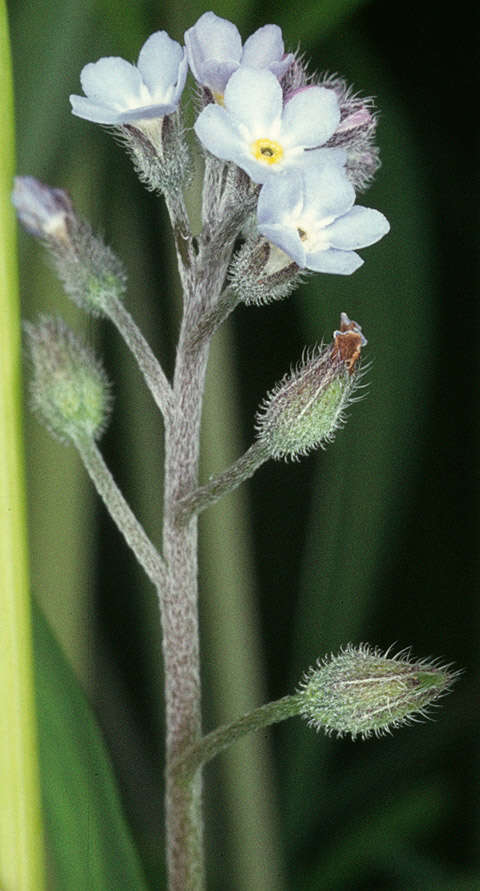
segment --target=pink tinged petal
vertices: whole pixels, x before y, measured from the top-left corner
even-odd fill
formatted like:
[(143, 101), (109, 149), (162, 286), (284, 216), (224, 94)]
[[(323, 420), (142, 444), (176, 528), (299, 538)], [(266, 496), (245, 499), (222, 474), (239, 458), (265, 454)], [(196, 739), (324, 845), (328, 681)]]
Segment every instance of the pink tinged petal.
[(146, 92), (140, 73), (136, 67), (119, 57), (105, 57), (94, 63), (87, 64), (82, 70), (80, 77), (82, 87), (86, 95), (94, 104), (108, 107), (113, 111), (120, 111), (130, 107), (137, 107), (143, 104)]
[[(355, 201), (355, 190), (342, 168), (332, 164), (311, 166), (304, 170), (305, 184), (305, 211), (315, 216), (317, 220), (328, 217), (338, 217), (350, 211)], [(354, 244), (348, 247), (353, 248)]]
[(343, 250), (349, 250), (366, 247), (378, 241), (390, 230), (390, 226), (384, 215), (376, 210), (355, 205), (349, 212), (335, 220), (328, 228), (328, 238), (331, 246)]
[(282, 130), (289, 145), (302, 145), (308, 148), (312, 148), (323, 145), (335, 131), (340, 120), (340, 112), (337, 97), (333, 90), (322, 87), (313, 86), (302, 89), (287, 101), (284, 109)]
[(297, 230), (294, 228), (289, 228), (279, 225), (274, 225), (264, 224), (258, 227), (260, 233), (269, 241), (276, 245), (288, 255), (300, 268), (304, 268), (307, 264), (307, 259), (304, 247)]
[(277, 224), (287, 218), (300, 215), (303, 207), (304, 195), (304, 182), (300, 171), (292, 170), (267, 179), (260, 192), (257, 207), (257, 218), (258, 224)]
[(361, 108), (346, 117), (340, 124), (337, 129), (336, 133), (342, 133), (368, 125), (373, 120), (372, 115), (367, 108)]
[(241, 60), (242, 65), (248, 66), (254, 68), (269, 68), (270, 64), (281, 59), (284, 53), (284, 44), (280, 27), (276, 25), (265, 25), (252, 34), (246, 41), (243, 48), (243, 52)]
[(283, 100), (282, 90), (278, 81), (272, 73), (266, 70), (259, 70), (241, 66), (232, 76), (227, 85), (224, 96), (225, 108), (242, 123), (247, 127), (253, 138), (260, 136), (274, 138), (278, 135), (276, 130), (279, 126), (282, 112)]
[(210, 104), (202, 111), (194, 125), (195, 133), (205, 147), (214, 155), (225, 160), (233, 160), (238, 154), (240, 141), (238, 132), (228, 112), (219, 106)]
[(165, 31), (160, 31), (151, 35), (144, 44), (140, 52), (137, 65), (144, 82), (148, 88), (152, 98), (161, 101), (170, 100), (171, 87), (178, 82), (180, 66), (186, 53), (177, 42), (171, 39)]
[(195, 78), (201, 83), (206, 83), (203, 79), (203, 66), (206, 61), (233, 61), (240, 62), (242, 47), (240, 35), (235, 25), (227, 20), (217, 16), (212, 12), (207, 12), (202, 15), (194, 26), (185, 32), (185, 41), (190, 67)]
[(306, 267), (313, 271), (327, 273), (346, 275), (350, 275), (363, 264), (362, 258), (353, 251), (347, 251), (337, 250), (333, 249), (308, 253), (306, 259)]

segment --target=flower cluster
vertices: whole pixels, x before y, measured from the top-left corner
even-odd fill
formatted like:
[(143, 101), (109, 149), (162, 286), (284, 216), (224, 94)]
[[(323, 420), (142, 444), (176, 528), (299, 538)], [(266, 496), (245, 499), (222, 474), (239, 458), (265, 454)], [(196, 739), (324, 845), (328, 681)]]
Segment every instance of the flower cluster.
[[(258, 200), (255, 228), (250, 227), (249, 250), (267, 242), (267, 263), (274, 246), (281, 253), (286, 281), (304, 270), (351, 275), (363, 262), (355, 250), (373, 244), (390, 230), (386, 218), (376, 210), (355, 205), (355, 191), (367, 185), (379, 163), (373, 140), (376, 120), (371, 102), (352, 94), (340, 78), (327, 77), (317, 82), (310, 78), (300, 57), (285, 52), (281, 29), (275, 25), (262, 26), (243, 43), (235, 25), (208, 11), (185, 34), (185, 49), (163, 31), (151, 35), (141, 49), (136, 66), (114, 56), (84, 66), (80, 79), (86, 96), (71, 96), (72, 113), (91, 121), (116, 127), (126, 141), (142, 178), (151, 187), (167, 191), (172, 175), (172, 163), (164, 175), (155, 176), (152, 154), (165, 165), (168, 153), (163, 121), (176, 120), (188, 66), (197, 83), (201, 108), (193, 128), (209, 157), (243, 171)], [(270, 298), (254, 281), (247, 261), (241, 267), (262, 301)], [(170, 154), (181, 154), (180, 142), (172, 138), (170, 125)], [(266, 265), (256, 272), (256, 281), (262, 283), (268, 273)], [(182, 181), (184, 164), (176, 165), (181, 172), (174, 176), (175, 184)], [(245, 299), (245, 283), (237, 282), (240, 299)], [(272, 295), (289, 291), (284, 281), (280, 286)]]

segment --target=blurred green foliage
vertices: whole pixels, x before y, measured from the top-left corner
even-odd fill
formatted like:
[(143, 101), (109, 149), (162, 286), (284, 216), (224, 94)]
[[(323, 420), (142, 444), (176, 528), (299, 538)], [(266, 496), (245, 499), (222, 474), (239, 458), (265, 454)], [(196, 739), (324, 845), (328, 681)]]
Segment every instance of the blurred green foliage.
[[(317, 70), (338, 71), (359, 90), (376, 96), (381, 113), (378, 135), (384, 165), (361, 203), (381, 209), (393, 224), (390, 236), (365, 252), (365, 265), (351, 278), (315, 276), (288, 301), (262, 309), (239, 309), (215, 342), (208, 380), (204, 430), (204, 475), (221, 468), (250, 444), (254, 411), (263, 395), (300, 355), (304, 345), (329, 337), (343, 309), (362, 324), (369, 341), (369, 392), (329, 450), (292, 465), (268, 464), (247, 487), (211, 509), (201, 521), (205, 723), (207, 727), (294, 688), (302, 671), (319, 656), (349, 641), (409, 645), (417, 656), (441, 655), (468, 670), (432, 724), (401, 730), (391, 739), (355, 744), (323, 739), (295, 720), (222, 756), (205, 773), (211, 888), (259, 891), (390, 891), (473, 888), (480, 885), (478, 751), (474, 701), (478, 702), (478, 617), (475, 464), (477, 421), (473, 390), (478, 379), (473, 235), (475, 228), (469, 124), (458, 119), (458, 85), (470, 83), (474, 68), (460, 20), (433, 18), (427, 4), (404, 3), (397, 11), (379, 1), (317, 0), (302, 6), (217, 3), (214, 12), (235, 21), (245, 36), (266, 21), (282, 25), (287, 47), (301, 46)], [(150, 888), (162, 888), (162, 681), (157, 609), (152, 591), (93, 495), (75, 453), (55, 443), (28, 418), (31, 535), (34, 589), (95, 711), (114, 766), (121, 799), (112, 796), (103, 821), (57, 825), (52, 820), (66, 788), (50, 779), (55, 760), (44, 757), (45, 789), (53, 859), (61, 839), (63, 860), (91, 865), (91, 889), (108, 889), (88, 851), (95, 832), (96, 854), (107, 859), (120, 799)], [(196, 2), (182, 5), (143, 2), (12, 0), (10, 7), (17, 96), (18, 169), (72, 192), (77, 206), (123, 258), (129, 271), (128, 306), (170, 373), (180, 310), (172, 249), (163, 207), (138, 184), (122, 151), (100, 128), (70, 116), (68, 93), (78, 92), (81, 67), (105, 54), (134, 60), (147, 34), (164, 27), (177, 40), (205, 9)], [(135, 367), (112, 329), (85, 320), (67, 303), (35, 244), (22, 239), (21, 276), (25, 316), (60, 311), (77, 330), (83, 326), (104, 356), (116, 393), (115, 417), (101, 447), (123, 489), (156, 542), (161, 534), (162, 427)], [(51, 678), (39, 689), (41, 710), (60, 714), (74, 682)], [(85, 762), (82, 771), (72, 763), (76, 794), (94, 805), (98, 773)], [(57, 865), (55, 891), (71, 891), (74, 886)], [(136, 879), (116, 886), (141, 889)], [(40, 640), (36, 658), (46, 655)]]

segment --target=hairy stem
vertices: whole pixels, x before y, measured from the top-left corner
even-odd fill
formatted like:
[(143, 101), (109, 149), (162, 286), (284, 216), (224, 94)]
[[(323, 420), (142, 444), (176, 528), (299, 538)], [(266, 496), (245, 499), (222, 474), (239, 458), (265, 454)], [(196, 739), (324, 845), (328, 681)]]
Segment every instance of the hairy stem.
[(90, 438), (80, 437), (74, 441), (88, 473), (97, 491), (114, 521), (140, 564), (158, 591), (161, 599), (166, 586), (167, 571), (164, 562), (155, 548), (124, 498), (94, 441)]
[(160, 364), (130, 314), (119, 299), (111, 297), (105, 310), (109, 317), (116, 327), (134, 356), (144, 377), (146, 383), (158, 407), (166, 420), (171, 415), (172, 403), (172, 390)]
[(211, 479), (208, 483), (183, 497), (178, 505), (178, 518), (184, 521), (193, 515), (200, 513), (224, 495), (232, 491), (253, 475), (256, 471), (270, 456), (264, 445), (257, 440), (239, 459), (220, 475)]
[(226, 287), (221, 296), (217, 304), (211, 309), (206, 311), (204, 315), (200, 318), (199, 323), (192, 335), (192, 340), (191, 347), (195, 346), (200, 340), (210, 339), (237, 306), (240, 302), (239, 298), (235, 295), (230, 287)]
[(190, 747), (174, 765), (174, 769), (187, 775), (192, 774), (215, 757), (224, 750), (247, 734), (277, 723), (299, 714), (303, 704), (303, 694), (292, 694), (261, 706), (230, 723), (217, 728)]
[(197, 521), (193, 516), (187, 524), (178, 523), (176, 505), (182, 494), (197, 484), (201, 409), (208, 350), (208, 343), (193, 351), (184, 348), (192, 320), (186, 311), (179, 342), (174, 383), (175, 415), (166, 435), (164, 553), (169, 569), (169, 581), (165, 601), (164, 650), (167, 727), (167, 784), (166, 803), (170, 891), (196, 891), (204, 886), (201, 804), (201, 775), (186, 783), (171, 768), (172, 763), (201, 735), (201, 711), (198, 621), (197, 558)]

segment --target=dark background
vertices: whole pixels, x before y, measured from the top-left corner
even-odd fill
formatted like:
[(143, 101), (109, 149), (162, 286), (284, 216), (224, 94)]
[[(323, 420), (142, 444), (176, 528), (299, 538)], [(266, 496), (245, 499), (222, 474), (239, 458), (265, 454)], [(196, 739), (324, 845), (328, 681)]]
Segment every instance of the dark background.
[[(216, 338), (208, 378), (202, 475), (223, 468), (251, 443), (254, 411), (267, 390), (299, 359), (303, 348), (331, 335), (342, 310), (361, 323), (368, 339), (369, 390), (332, 446), (295, 464), (269, 463), (247, 486), (206, 513), (201, 522), (201, 604), (206, 728), (294, 689), (303, 671), (319, 657), (350, 641), (411, 647), (415, 656), (439, 655), (466, 671), (432, 722), (399, 730), (392, 737), (361, 743), (324, 739), (296, 720), (238, 745), (206, 771), (207, 835), (211, 889), (325, 891), (472, 889), (479, 886), (477, 525), (478, 301), (476, 290), (477, 221), (474, 86), (476, 67), (468, 20), (454, 10), (441, 14), (428, 3), (306, 1), (302, 6), (218, 3), (213, 11), (236, 22), (244, 38), (263, 23), (279, 23), (288, 49), (300, 45), (316, 71), (338, 71), (361, 92), (377, 96), (382, 168), (360, 203), (381, 209), (392, 223), (390, 236), (364, 252), (365, 264), (352, 278), (315, 275), (287, 301), (264, 308), (240, 308)], [(124, 810), (151, 889), (163, 887), (162, 814), (162, 682), (157, 611), (153, 593), (88, 484), (76, 454), (51, 441), (35, 421), (26, 418), (34, 591), (94, 708), (112, 758)], [(18, 170), (70, 191), (77, 207), (123, 258), (129, 271), (128, 306), (170, 373), (180, 308), (168, 224), (159, 200), (143, 191), (122, 151), (101, 128), (70, 116), (68, 94), (78, 92), (81, 66), (107, 54), (134, 60), (149, 33), (164, 28), (178, 41), (205, 9), (194, 2), (175, 9), (175, 4), (14, 0), (10, 5), (18, 122)], [(101, 448), (119, 483), (154, 539), (160, 541), (162, 428), (131, 359), (113, 329), (85, 318), (68, 304), (37, 246), (21, 235), (23, 315), (58, 311), (95, 343), (115, 384), (115, 411)], [(54, 794), (48, 794), (53, 887), (68, 891), (68, 845), (60, 846)]]

